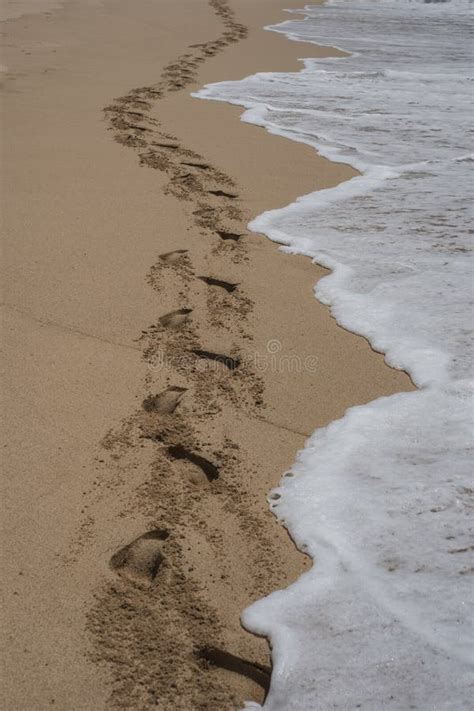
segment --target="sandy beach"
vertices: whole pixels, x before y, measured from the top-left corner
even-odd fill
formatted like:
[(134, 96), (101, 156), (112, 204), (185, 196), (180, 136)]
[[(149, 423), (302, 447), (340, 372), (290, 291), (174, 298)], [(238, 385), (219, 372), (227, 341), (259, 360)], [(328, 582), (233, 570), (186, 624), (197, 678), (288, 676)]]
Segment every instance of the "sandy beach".
[(80, 3), (74, 0), (4, 22), (3, 125), (3, 433), (2, 554), (4, 617), (2, 708), (8, 711), (54, 709), (236, 709), (247, 699), (261, 702), (270, 681), (271, 663), (267, 641), (247, 633), (238, 616), (249, 603), (292, 582), (310, 564), (268, 510), (267, 496), (313, 430), (341, 416), (348, 407), (413, 387), (406, 374), (390, 369), (365, 340), (341, 329), (312, 294), (315, 282), (327, 272), (306, 258), (285, 255), (265, 237), (248, 232), (246, 225), (255, 215), (316, 189), (335, 185), (355, 174), (351, 168), (324, 160), (309, 149), (239, 121), (240, 108), (192, 98), (189, 93), (210, 82), (239, 78), (258, 71), (297, 70), (299, 57), (323, 55), (334, 50), (294, 43), (261, 27), (283, 18), (282, 8), (302, 5), (290, 0), (148, 0)]

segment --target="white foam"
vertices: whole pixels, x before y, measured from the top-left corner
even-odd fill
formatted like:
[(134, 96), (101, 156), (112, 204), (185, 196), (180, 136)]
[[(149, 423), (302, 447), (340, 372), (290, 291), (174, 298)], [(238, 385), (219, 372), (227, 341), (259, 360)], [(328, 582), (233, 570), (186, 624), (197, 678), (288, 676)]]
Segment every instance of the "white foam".
[(297, 458), (292, 477), (284, 477), (269, 507), (284, 520), (299, 547), (309, 553), (316, 564), (292, 586), (252, 605), (242, 616), (246, 627), (271, 638), (275, 670), (265, 709), (327, 710), (360, 708), (372, 711), (418, 709), (463, 711), (471, 707), (473, 646), (472, 628), (472, 544), (469, 514), (474, 504), (469, 455), (472, 451), (472, 239), (471, 222), (472, 146), (470, 142), (472, 94), (469, 5), (464, 0), (436, 3), (402, 0), (334, 0), (324, 6), (306, 7), (304, 21), (292, 19), (272, 29), (297, 40), (337, 46), (352, 53), (347, 57), (305, 61), (301, 73), (261, 73), (240, 81), (208, 85), (196, 95), (245, 106), (244, 120), (313, 147), (328, 158), (353, 165), (362, 175), (332, 189), (306, 195), (289, 206), (260, 215), (249, 226), (283, 245), (286, 252), (306, 254), (333, 271), (318, 283), (315, 296), (328, 305), (341, 325), (368, 338), (393, 366), (407, 370), (421, 389), (350, 409), (343, 419), (315, 432)]

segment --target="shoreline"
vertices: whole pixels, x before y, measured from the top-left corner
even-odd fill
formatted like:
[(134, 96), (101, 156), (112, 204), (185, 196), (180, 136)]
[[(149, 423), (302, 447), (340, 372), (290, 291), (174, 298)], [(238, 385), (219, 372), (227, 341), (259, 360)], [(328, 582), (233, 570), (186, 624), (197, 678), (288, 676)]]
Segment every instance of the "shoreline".
[[(281, 10), (281, 3), (271, 0), (260, 5), (234, 0), (235, 22), (224, 2), (214, 2), (215, 16), (206, 2), (181, 4), (196, 15), (193, 27), (181, 28), (180, 9), (166, 2), (168, 42), (156, 68), (156, 40), (151, 29), (141, 48), (143, 23), (130, 27), (110, 9), (79, 12), (74, 2), (48, 20), (50, 42), (68, 27), (89, 29), (93, 12), (99, 12), (97, 38), (113, 19), (128, 39), (134, 32), (135, 63), (112, 89), (103, 78), (91, 83), (93, 61), (80, 66), (82, 47), (66, 50), (69, 71), (45, 84), (47, 101), (65, 91), (71, 67), (83, 66), (76, 88), (87, 87), (95, 105), (106, 110), (107, 123), (99, 123), (87, 105), (85, 125), (77, 123), (77, 147), (56, 160), (64, 175), (78, 171), (82, 191), (91, 177), (83, 167), (84, 149), (94, 151), (94, 193), (106, 196), (94, 203), (92, 191), (62, 204), (60, 224), (56, 226), (55, 176), (45, 176), (46, 212), (34, 206), (33, 222), (59, 234), (50, 251), (35, 240), (25, 245), (35, 258), (25, 270), (14, 270), (20, 289), (13, 287), (9, 302), (29, 317), (12, 316), (12, 332), (28, 333), (28, 340), (12, 344), (12, 356), (20, 362), (33, 349), (28, 374), (19, 368), (12, 406), (31, 388), (31, 404), (11, 418), (21, 435), (34, 428), (34, 407), (50, 413), (41, 432), (47, 446), (20, 453), (20, 444), (13, 447), (12, 471), (18, 480), (8, 522), (18, 522), (18, 512), (26, 502), (33, 514), (7, 531), (13, 544), (11, 581), (22, 575), (23, 612), (14, 615), (21, 630), (31, 629), (31, 615), (51, 615), (55, 600), (63, 612), (50, 629), (35, 622), (30, 684), (22, 682), (20, 641), (8, 666), (17, 676), (5, 699), (16, 708), (49, 708), (53, 687), (56, 707), (103, 708), (118, 704), (152, 704), (154, 697), (182, 700), (183, 708), (232, 708), (247, 698), (261, 701), (268, 678), (267, 642), (241, 631), (239, 613), (253, 600), (293, 581), (308, 564), (267, 509), (265, 498), (313, 430), (342, 415), (347, 407), (412, 387), (406, 375), (389, 369), (364, 340), (341, 329), (311, 293), (316, 279), (327, 272), (301, 256), (288, 258), (263, 237), (246, 232), (248, 219), (320, 187), (334, 185), (351, 171), (318, 157), (314, 151), (235, 120), (237, 108), (190, 98), (189, 92), (204, 84), (269, 69), (276, 71), (318, 50), (259, 29)], [(31, 184), (14, 170), (31, 155), (21, 97), (11, 94), (11, 117), (22, 139), (12, 148), (12, 190), (34, 189), (48, 153), (37, 156)], [(21, 293), (39, 261), (46, 273), (50, 264), (72, 279), (72, 290), (65, 283), (33, 282), (34, 301)], [(68, 478), (60, 480), (62, 460), (57, 457), (55, 477), (46, 478), (61, 411)], [(71, 107), (61, 106), (56, 126), (63, 152), (71, 135), (63, 123), (81, 107), (81, 97), (70, 92)], [(71, 344), (62, 342), (66, 325), (81, 340), (76, 365), (85, 378), (71, 379)], [(281, 373), (282, 357), (315, 358), (316, 369)], [(88, 234), (77, 231), (67, 253), (59, 253), (63, 232), (80, 214)], [(32, 466), (43, 503), (40, 508), (24, 494), (31, 483), (19, 475)], [(43, 552), (29, 546), (35, 526), (53, 514), (56, 530), (53, 535), (40, 523)], [(214, 46), (222, 32), (246, 34), (240, 23), (250, 29), (249, 38)], [(14, 239), (24, 234), (25, 223), (20, 210), (11, 215)], [(60, 648), (46, 654), (50, 671), (34, 663), (54, 641)], [(51, 596), (52, 608), (36, 602), (28, 613), (38, 589)], [(94, 235), (104, 228), (104, 202), (109, 222), (103, 250)], [(48, 395), (34, 386), (49, 370)], [(95, 670), (86, 656), (92, 638), (93, 661), (106, 662)], [(148, 7), (149, 21), (160, 22), (160, 12)], [(277, 343), (278, 363), (271, 359), (270, 343)], [(84, 616), (80, 609), (87, 610), (88, 639), (83, 636)], [(286, 165), (298, 165), (298, 174), (285, 175)], [(72, 662), (78, 673), (74, 682), (66, 671)], [(44, 116), (46, 101), (36, 105), (37, 118)], [(258, 370), (256, 356), (267, 358), (263, 371)], [(60, 560), (51, 576), (51, 552)], [(45, 18), (27, 19), (37, 30)], [(31, 82), (25, 66), (19, 82)], [(107, 78), (113, 77), (113, 61), (106, 65)], [(89, 268), (99, 282), (83, 278)], [(87, 267), (81, 250), (92, 251)], [(70, 436), (73, 427), (81, 434), (74, 442)], [(74, 408), (68, 408), (72, 383)]]

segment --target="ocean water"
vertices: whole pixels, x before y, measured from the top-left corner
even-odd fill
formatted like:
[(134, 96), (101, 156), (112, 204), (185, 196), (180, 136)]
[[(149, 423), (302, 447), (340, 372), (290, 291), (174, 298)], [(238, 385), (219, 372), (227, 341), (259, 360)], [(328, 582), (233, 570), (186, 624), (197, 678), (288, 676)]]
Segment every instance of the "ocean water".
[(345, 57), (305, 60), (299, 73), (260, 73), (240, 81), (207, 85), (196, 96), (245, 106), (242, 119), (310, 146), (329, 159), (354, 165), (361, 175), (337, 187), (303, 196), (291, 205), (259, 215), (249, 227), (281, 244), (289, 254), (305, 254), (333, 271), (316, 286), (315, 297), (329, 305), (340, 325), (365, 336), (392, 366), (407, 370), (419, 389), (350, 409), (342, 419), (314, 433), (269, 499), (271, 509), (286, 524), (298, 546), (314, 558), (314, 567), (286, 590), (276, 591), (244, 611), (243, 622), (249, 629), (270, 637), (274, 664), (271, 689), (263, 708), (269, 711), (329, 711), (333, 709), (462, 711), (473, 708), (473, 571), (472, 511), (474, 507), (472, 375), (473, 267), (472, 262), (473, 108), (472, 15), (468, 1), (424, 2), (420, 0), (332, 0), (291, 13), (287, 22), (268, 28), (297, 41), (336, 46), (348, 53)]

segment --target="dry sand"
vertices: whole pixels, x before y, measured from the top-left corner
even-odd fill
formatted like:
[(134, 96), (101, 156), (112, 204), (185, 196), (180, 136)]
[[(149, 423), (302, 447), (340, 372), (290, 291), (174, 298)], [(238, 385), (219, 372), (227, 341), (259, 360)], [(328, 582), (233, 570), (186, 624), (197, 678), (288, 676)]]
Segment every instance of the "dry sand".
[[(364, 340), (342, 330), (312, 295), (313, 283), (325, 272), (306, 259), (286, 256), (265, 238), (247, 233), (246, 222), (264, 209), (288, 203), (298, 195), (348, 179), (351, 169), (317, 158), (312, 150), (239, 123), (237, 108), (190, 98), (189, 92), (206, 82), (240, 77), (259, 70), (297, 69), (297, 57), (329, 51), (288, 42), (284, 37), (260, 30), (263, 24), (282, 19), (281, 8), (301, 4), (279, 0), (183, 0), (88, 2), (69, 1), (62, 6), (2, 23), (7, 39), (2, 62), (9, 69), (3, 82), (3, 198), (4, 484), (2, 514), (2, 567), (5, 603), (2, 710), (15, 711), (123, 708), (136, 709), (233, 709), (244, 699), (262, 700), (270, 666), (267, 643), (242, 630), (238, 615), (251, 601), (294, 580), (308, 563), (267, 509), (266, 493), (277, 482), (311, 431), (342, 415), (348, 406), (412, 387), (406, 375), (389, 369)], [(312, 365), (288, 372), (289, 355)]]

